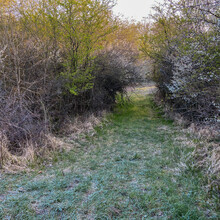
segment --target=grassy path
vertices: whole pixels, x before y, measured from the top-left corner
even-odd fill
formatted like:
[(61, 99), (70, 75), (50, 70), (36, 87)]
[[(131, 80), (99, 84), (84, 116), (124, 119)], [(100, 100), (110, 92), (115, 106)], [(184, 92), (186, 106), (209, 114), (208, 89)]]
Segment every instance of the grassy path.
[(149, 95), (147, 96), (136, 96), (131, 104), (127, 104), (116, 109), (114, 114), (108, 117), (110, 122), (102, 127), (96, 128), (96, 135), (92, 137), (88, 136), (78, 140), (67, 140), (74, 142), (78, 141), (77, 147), (70, 151), (56, 156), (56, 161), (52, 168), (47, 168), (41, 173), (35, 172), (27, 174), (5, 175), (0, 175), (0, 219), (191, 219), (219, 219), (215, 198), (209, 198), (204, 187), (205, 183), (204, 177), (190, 166), (191, 160), (187, 160), (194, 147), (189, 137), (178, 130), (171, 121), (163, 119), (153, 106)]

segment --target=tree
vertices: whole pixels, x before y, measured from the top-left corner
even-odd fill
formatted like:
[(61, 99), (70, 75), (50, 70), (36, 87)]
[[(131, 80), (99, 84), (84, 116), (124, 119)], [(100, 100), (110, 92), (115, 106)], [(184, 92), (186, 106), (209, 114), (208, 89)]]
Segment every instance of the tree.
[(59, 59), (58, 54), (62, 54), (64, 69), (62, 74), (66, 79), (66, 85), (71, 93), (76, 95), (79, 93), (92, 87), (92, 80), (93, 76), (91, 74), (92, 68), (92, 62), (94, 59), (95, 53), (100, 47), (101, 43), (109, 33), (111, 33), (115, 28), (110, 9), (113, 7), (113, 1), (100, 0), (62, 0), (64, 1), (56, 0), (54, 1), (40, 1), (37, 3), (33, 1), (28, 9), (24, 6), (22, 8), (23, 22), (26, 28), (27, 28), (36, 36), (41, 40), (43, 36), (50, 42), (52, 43), (54, 50), (54, 58), (55, 60)]

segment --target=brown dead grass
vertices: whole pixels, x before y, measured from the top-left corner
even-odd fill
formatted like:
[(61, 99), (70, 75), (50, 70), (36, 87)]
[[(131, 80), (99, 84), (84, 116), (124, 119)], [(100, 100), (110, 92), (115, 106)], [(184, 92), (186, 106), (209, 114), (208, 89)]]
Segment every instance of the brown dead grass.
[(92, 114), (88, 114), (71, 118), (66, 118), (66, 119), (63, 124), (60, 132), (64, 135), (65, 135), (78, 138), (79, 136), (80, 135), (84, 133), (89, 133), (94, 132), (94, 127), (101, 123), (101, 121), (104, 122), (106, 113), (105, 111), (101, 112), (100, 112), (96, 115)]
[(8, 150), (8, 146), (9, 144), (6, 137), (1, 137), (1, 149), (0, 153), (1, 163), (1, 167), (5, 172), (10, 173), (16, 173), (22, 171), (30, 171), (30, 169), (28, 165), (33, 162), (34, 162), (37, 157), (43, 157), (48, 158), (54, 150), (58, 149), (60, 145), (60, 143), (57, 138), (51, 135), (48, 135), (44, 137), (43, 144), (41, 147), (37, 146), (32, 142), (31, 141), (27, 141), (23, 147), (23, 151), (22, 155), (19, 155), (13, 154)]
[(197, 145), (194, 152), (194, 156), (196, 159), (197, 163), (197, 167), (201, 168), (206, 171), (205, 173), (209, 178), (210, 182), (210, 186), (212, 187), (218, 183), (218, 186), (219, 190), (220, 182), (220, 150), (219, 137), (220, 133), (218, 127), (203, 126), (199, 126), (194, 124), (192, 124), (186, 131), (193, 134), (198, 138), (201, 140)]
[(91, 135), (95, 134), (94, 127), (100, 123), (102, 117), (107, 113), (103, 112), (96, 116), (92, 114), (85, 116), (79, 116), (72, 119), (68, 118), (63, 125), (62, 132), (65, 136), (65, 138), (60, 137), (50, 134), (45, 135), (42, 141), (42, 146), (37, 146), (33, 143), (31, 141), (27, 141), (23, 147), (23, 151), (21, 155), (12, 154), (8, 149), (9, 144), (6, 136), (0, 135), (0, 167), (4, 172), (11, 173), (15, 173), (23, 171), (29, 172), (31, 170), (29, 166), (30, 163), (34, 163), (38, 158), (44, 159), (46, 161), (51, 161), (53, 156), (54, 152), (65, 150), (69, 151), (76, 145), (71, 142), (69, 143), (68, 139), (72, 140), (79, 137), (80, 135), (85, 134), (89, 132)]
[[(179, 142), (183, 145), (191, 146), (195, 149), (192, 155), (188, 155), (190, 159), (195, 160), (195, 167), (202, 170), (207, 177), (209, 182), (208, 188), (211, 189), (216, 188), (220, 193), (220, 146), (219, 142), (220, 138), (220, 124), (210, 125), (211, 124), (204, 125), (206, 124), (191, 123), (179, 114), (172, 111), (169, 106), (165, 105), (157, 98), (155, 98), (155, 102), (160, 106), (162, 106), (165, 114), (165, 117), (169, 118), (173, 120), (175, 124), (182, 128), (183, 134), (182, 136), (177, 137), (175, 141)], [(190, 135), (191, 140), (184, 135), (186, 134)], [(194, 139), (198, 141), (194, 142)]]
[[(183, 129), (183, 133), (190, 135), (191, 140), (188, 138), (183, 136), (176, 139), (184, 145), (193, 146), (195, 149), (192, 155), (190, 155), (195, 162), (195, 167), (202, 170), (204, 174), (208, 179), (208, 189), (213, 189), (214, 188), (220, 192), (220, 150), (219, 137), (220, 133), (219, 128), (220, 127), (216, 126), (201, 125), (193, 123), (188, 127)], [(185, 127), (189, 123), (181, 117), (173, 117), (174, 121), (180, 126)], [(193, 139), (197, 140), (195, 143)]]

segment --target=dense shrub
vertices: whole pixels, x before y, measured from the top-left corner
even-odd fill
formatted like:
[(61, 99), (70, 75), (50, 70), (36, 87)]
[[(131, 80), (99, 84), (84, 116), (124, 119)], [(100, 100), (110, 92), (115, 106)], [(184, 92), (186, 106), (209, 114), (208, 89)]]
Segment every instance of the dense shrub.
[(136, 59), (132, 58), (133, 54), (132, 48), (120, 48), (108, 47), (109, 49), (103, 49), (108, 37), (117, 27), (111, 11), (113, 1), (109, 0), (89, 1), (84, 0), (76, 1), (69, 0), (65, 1), (38, 1), (30, 0), (26, 2), (6, 1), (0, 5), (0, 159), (3, 155), (2, 150), (4, 141), (4, 149), (13, 155), (22, 155), (28, 147), (32, 146), (36, 152), (47, 145), (47, 137), (50, 132), (58, 132), (63, 122), (67, 116), (74, 116), (88, 112), (94, 112), (110, 108), (114, 105), (117, 93), (124, 94), (128, 85), (134, 84), (137, 80), (137, 72)]
[(97, 57), (95, 61), (95, 70), (94, 74), (95, 78), (94, 85), (94, 94), (96, 94), (93, 101), (94, 101), (93, 105), (98, 105), (96, 104), (101, 103), (107, 105), (115, 103), (116, 94), (118, 93), (122, 94), (122, 95), (126, 93), (126, 88), (129, 86), (133, 86), (140, 82), (142, 78), (140, 74), (137, 56), (133, 50), (127, 50), (123, 48), (113, 48), (106, 51), (102, 51)]
[(5, 95), (0, 94), (0, 100), (1, 104), (0, 109), (0, 131), (1, 135), (7, 139), (8, 149), (11, 153), (20, 155), (24, 152), (22, 151), (24, 147), (31, 144), (38, 145), (43, 145), (42, 141), (42, 137), (47, 131), (47, 126), (44, 122), (41, 117), (42, 117), (38, 112), (30, 111), (29, 108), (31, 104), (26, 100), (21, 100), (20, 97), (10, 95), (6, 93)]
[(220, 108), (220, 93), (219, 89), (220, 75), (219, 69), (220, 65), (219, 34), (219, 1), (196, 1), (198, 2), (181, 0), (176, 2), (168, 1), (155, 7), (156, 12), (152, 17), (154, 23), (146, 27), (146, 31), (142, 39), (142, 51), (154, 60), (154, 67), (153, 78), (157, 84), (162, 98), (172, 106), (173, 110), (180, 112), (190, 121), (211, 122), (219, 122)]

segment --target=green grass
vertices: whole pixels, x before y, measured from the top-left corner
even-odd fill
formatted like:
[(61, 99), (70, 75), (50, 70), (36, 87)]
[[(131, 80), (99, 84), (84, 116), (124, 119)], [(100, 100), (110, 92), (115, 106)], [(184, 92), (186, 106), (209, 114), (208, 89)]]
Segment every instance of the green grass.
[(42, 173), (35, 172), (11, 175), (1, 174), (0, 179), (0, 219), (130, 219), (180, 219), (184, 220), (211, 219), (219, 219), (218, 202), (216, 198), (207, 193), (206, 186), (206, 179), (199, 171), (192, 168), (192, 161), (190, 154), (194, 148), (193, 144), (188, 143), (189, 137), (183, 133), (169, 120), (163, 118), (160, 111), (154, 105), (149, 94), (148, 96), (134, 96), (131, 103), (118, 104), (113, 114), (108, 116), (109, 123), (96, 128), (96, 135), (91, 137), (88, 135), (80, 140), (66, 139), (70, 143), (76, 141), (81, 146), (73, 148), (70, 152), (57, 153), (54, 157), (53, 167), (45, 167)]

